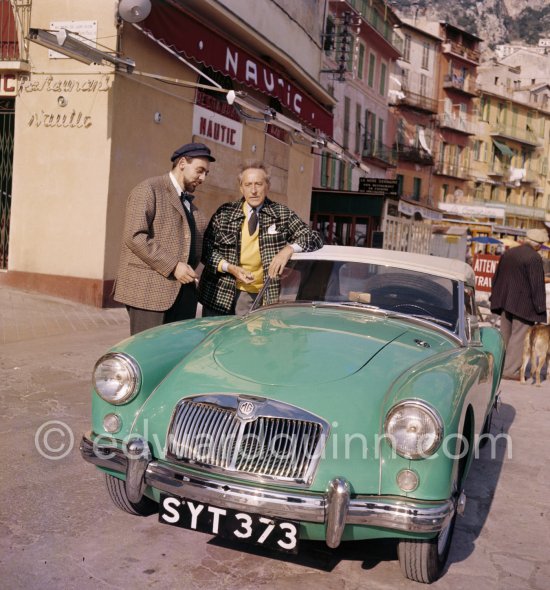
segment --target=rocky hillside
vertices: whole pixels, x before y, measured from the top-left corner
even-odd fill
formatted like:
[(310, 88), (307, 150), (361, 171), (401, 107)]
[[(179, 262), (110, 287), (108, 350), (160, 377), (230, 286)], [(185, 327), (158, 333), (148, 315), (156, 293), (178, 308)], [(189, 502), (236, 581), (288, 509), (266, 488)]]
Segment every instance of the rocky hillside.
[(389, 0), (390, 5), (399, 12), (408, 17), (413, 17), (417, 15), (446, 21), (476, 34), (483, 39), (488, 50), (492, 49), (496, 44), (516, 41), (536, 45), (540, 38), (550, 38), (550, 2), (546, 0), (455, 0), (451, 3), (447, 0)]

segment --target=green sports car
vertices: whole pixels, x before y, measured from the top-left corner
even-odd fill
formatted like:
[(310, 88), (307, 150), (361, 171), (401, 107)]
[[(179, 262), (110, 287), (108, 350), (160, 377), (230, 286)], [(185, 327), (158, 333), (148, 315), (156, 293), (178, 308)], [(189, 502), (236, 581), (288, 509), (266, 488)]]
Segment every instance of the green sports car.
[(403, 575), (426, 584), (440, 577), (449, 551), (456, 515), (465, 508), (463, 484), (480, 443), (489, 439), (492, 413), (496, 406), (504, 353), (500, 332), (478, 322), (472, 268), (460, 261), (416, 254), (363, 248), (327, 246), (316, 252), (294, 255), (278, 282), (278, 301), (265, 301), (261, 292), (248, 315), (201, 318), (165, 325), (124, 340), (99, 359), (93, 372), (93, 429), (82, 437), (81, 454), (105, 473), (109, 495), (118, 508), (135, 515), (158, 514), (159, 522), (287, 552), (297, 552), (302, 539), (324, 541), (331, 549), (351, 540), (395, 538)]

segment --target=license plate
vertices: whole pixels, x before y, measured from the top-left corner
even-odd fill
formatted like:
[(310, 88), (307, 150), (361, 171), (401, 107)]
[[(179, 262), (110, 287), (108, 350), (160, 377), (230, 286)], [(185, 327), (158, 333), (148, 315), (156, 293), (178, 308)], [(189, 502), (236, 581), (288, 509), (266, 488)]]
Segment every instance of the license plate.
[(290, 553), (298, 553), (298, 523), (286, 521), (251, 513), (213, 506), (192, 500), (165, 495), (161, 495), (161, 499), (159, 507), (159, 522), (206, 533), (229, 539), (241, 541), (263, 546), (270, 549)]

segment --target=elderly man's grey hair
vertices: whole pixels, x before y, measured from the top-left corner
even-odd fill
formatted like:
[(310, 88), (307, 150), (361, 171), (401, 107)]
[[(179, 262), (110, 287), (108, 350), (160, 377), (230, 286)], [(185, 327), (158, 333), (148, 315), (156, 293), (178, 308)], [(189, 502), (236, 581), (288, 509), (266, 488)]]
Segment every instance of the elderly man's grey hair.
[(238, 181), (240, 185), (241, 183), (244, 172), (250, 169), (258, 169), (264, 171), (267, 183), (270, 184), (270, 180), (271, 176), (270, 171), (264, 163), (260, 161), (248, 161), (241, 165), (239, 174), (238, 175)]

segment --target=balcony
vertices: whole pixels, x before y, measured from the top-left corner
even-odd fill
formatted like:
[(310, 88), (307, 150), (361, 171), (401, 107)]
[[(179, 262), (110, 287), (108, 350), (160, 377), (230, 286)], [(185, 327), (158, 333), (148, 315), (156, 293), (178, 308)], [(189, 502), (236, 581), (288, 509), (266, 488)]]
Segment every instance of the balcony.
[[(366, 2), (359, 0), (346, 0), (345, 4), (351, 6), (355, 11), (359, 12), (363, 20), (379, 33), (386, 42), (400, 55), (403, 53), (403, 48), (404, 42), (402, 38), (396, 34), (393, 28), (393, 24), (399, 22), (395, 20), (392, 22), (383, 15), (386, 9), (385, 4), (381, 2), (379, 3)], [(339, 6), (341, 2), (339, 1), (333, 3)], [(377, 3), (380, 11), (376, 10)], [(344, 6), (344, 10), (349, 7)]]
[(469, 180), (471, 177), (469, 171), (469, 167), (460, 164), (443, 161), (444, 162), (437, 162), (434, 166), (434, 174), (443, 176), (447, 176), (464, 180)]
[(469, 96), (479, 96), (479, 89), (476, 81), (470, 77), (463, 78), (465, 77), (455, 74), (450, 75), (446, 75), (443, 82), (443, 88), (455, 90)]
[(540, 177), (539, 173), (533, 170), (529, 169), (524, 169), (524, 174), (522, 179), (521, 180), (522, 183), (534, 184), (538, 184), (540, 181)]
[(393, 150), (396, 155), (399, 162), (410, 162), (422, 165), (433, 165), (433, 156), (430, 154), (420, 146), (409, 146), (397, 144), (394, 144)]
[(490, 176), (502, 177), (503, 178), (508, 176), (510, 167), (509, 165), (497, 159), (495, 159), (489, 168), (487, 173), (489, 177)]
[(410, 91), (405, 87), (401, 90), (404, 95), (400, 100), (398, 104), (405, 105), (423, 111), (430, 113), (437, 113), (437, 100), (411, 91)]
[(515, 126), (509, 125), (502, 123), (498, 123), (491, 126), (490, 132), (491, 136), (514, 140), (531, 147), (537, 147), (541, 145), (541, 142), (533, 131), (527, 128), (521, 129)]
[(3, 70), (29, 70), (28, 57), (28, 43), (26, 36), (28, 32), (30, 21), (32, 0), (20, 0), (14, 3), (9, 0), (0, 0), (0, 68)]
[(387, 167), (395, 167), (397, 159), (393, 149), (377, 141), (372, 142), (367, 142), (363, 149), (362, 153), (363, 159), (374, 161), (375, 164)]
[(438, 125), (442, 128), (446, 128), (463, 133), (467, 135), (476, 135), (476, 125), (467, 114), (455, 113), (442, 113), (437, 116)]
[(454, 41), (446, 40), (442, 45), (443, 53), (449, 53), (455, 56), (457, 56), (478, 66), (480, 59), (480, 51), (476, 49), (469, 48), (460, 43)]

